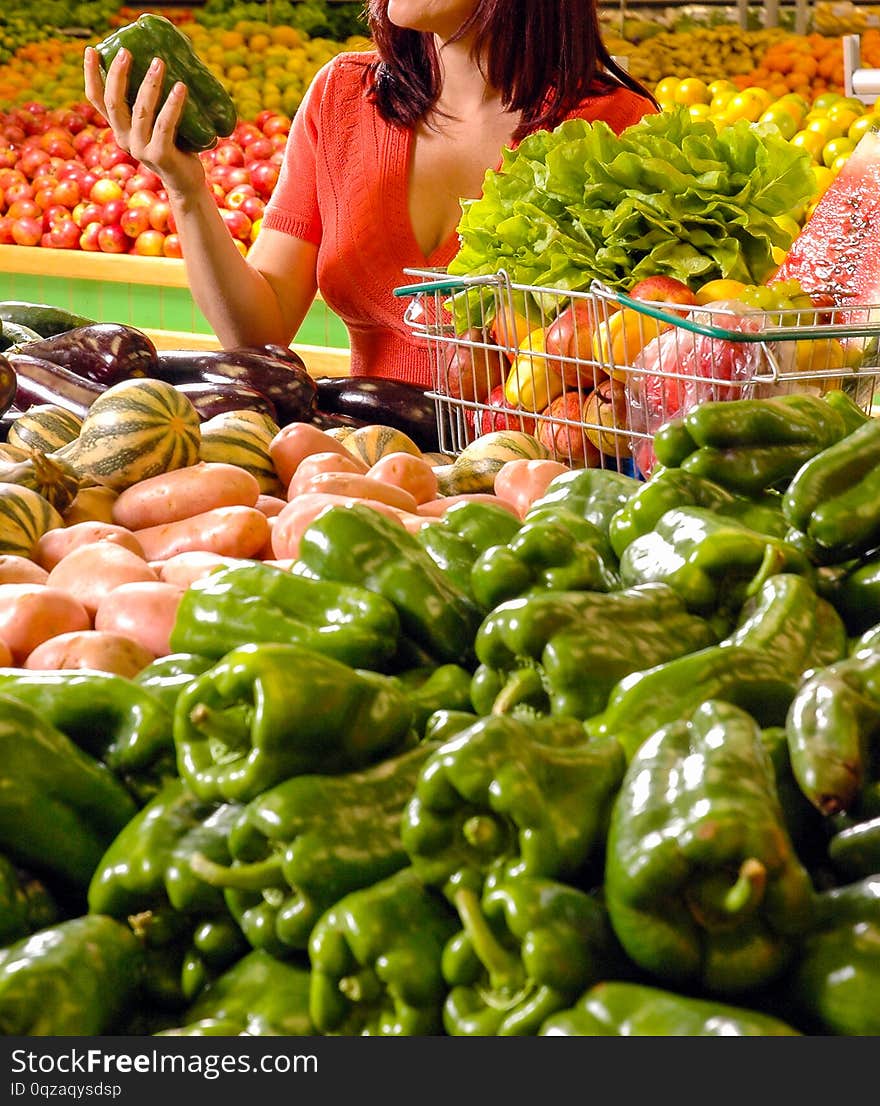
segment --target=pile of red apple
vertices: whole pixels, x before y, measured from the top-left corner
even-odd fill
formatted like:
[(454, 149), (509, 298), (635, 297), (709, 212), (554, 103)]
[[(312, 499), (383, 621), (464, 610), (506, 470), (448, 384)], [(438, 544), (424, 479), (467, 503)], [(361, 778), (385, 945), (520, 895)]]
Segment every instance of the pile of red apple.
[[(53, 111), (33, 101), (0, 114), (0, 243), (158, 257), (181, 257), (180, 242), (161, 179), (120, 148), (105, 120), (86, 102)], [(244, 254), (255, 236), (266, 203), (277, 180), (291, 119), (280, 112), (265, 110), (252, 122), (239, 122), (232, 134), (201, 155), (208, 183), (228, 230)]]

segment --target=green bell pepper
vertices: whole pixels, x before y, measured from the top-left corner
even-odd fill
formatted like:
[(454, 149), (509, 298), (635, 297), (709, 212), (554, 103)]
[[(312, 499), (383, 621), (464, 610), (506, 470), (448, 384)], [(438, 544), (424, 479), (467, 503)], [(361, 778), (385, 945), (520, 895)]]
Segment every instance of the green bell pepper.
[(158, 699), (173, 716), (178, 696), (183, 687), (214, 664), (216, 658), (196, 653), (175, 652), (157, 658), (142, 669), (133, 677), (133, 681)]
[(488, 881), (482, 895), (467, 887), (458, 888), (453, 898), (464, 928), (450, 939), (443, 952), (442, 972), (449, 989), (442, 1013), (447, 1034), (454, 1036), (534, 1036), (547, 1016), (571, 1004), (584, 989), (597, 980), (623, 968), (623, 956), (612, 930), (604, 907), (596, 897), (564, 883), (522, 875)]
[(306, 949), (312, 928), (321, 914), (346, 894), (384, 878), (410, 864), (400, 839), (400, 821), (405, 806), (411, 797), (419, 771), (436, 745), (424, 743), (361, 771), (334, 776), (302, 774), (270, 788), (246, 805), (229, 832), (228, 845), (234, 861), (230, 867), (197, 854), (190, 863), (194, 873), (212, 887), (224, 889), (229, 907), (251, 945), (279, 956), (290, 956), (291, 950)]
[(563, 591), (576, 590), (609, 592), (620, 588), (616, 557), (604, 533), (594, 524), (564, 508), (547, 509), (528, 518), (507, 543), (492, 544), (473, 561), (470, 579), (472, 593), (485, 610), (490, 610), (506, 600), (539, 590)]
[(142, 947), (128, 926), (105, 915), (87, 914), (43, 929), (0, 951), (0, 1034), (7, 1036), (87, 1036), (111, 1033), (117, 1028), (126, 1011), (137, 1000), (142, 964)]
[(14, 862), (35, 870), (38, 874), (59, 877), (73, 888), (85, 888), (110, 841), (136, 813), (135, 802), (106, 765), (92, 758), (40, 715), (36, 708), (5, 694), (0, 695), (0, 759), (5, 766), (0, 794), (0, 849)]
[(189, 37), (170, 20), (158, 14), (144, 13), (133, 22), (112, 32), (95, 46), (105, 73), (121, 48), (128, 50), (131, 56), (127, 97), (129, 107), (133, 107), (138, 90), (154, 57), (163, 58), (165, 66), (159, 102), (164, 102), (176, 82), (183, 82), (187, 88), (187, 95), (175, 140), (180, 149), (192, 152), (208, 150), (216, 145), (219, 137), (231, 135), (237, 120), (235, 104), (224, 86), (198, 56)]
[(396, 651), (400, 626), (396, 610), (388, 600), (361, 587), (305, 578), (271, 565), (256, 563), (219, 569), (194, 582), (182, 595), (169, 641), (173, 651), (197, 653), (217, 658), (246, 643), (274, 642), (296, 644), (356, 667), (381, 669)]
[(506, 509), (484, 502), (458, 501), (447, 509), (438, 521), (427, 521), (416, 533), (416, 538), (442, 571), (469, 597), (473, 598), (471, 587), (471, 568), (476, 557), (492, 545), (510, 540), (519, 528), (520, 520)]
[(809, 541), (821, 551), (839, 561), (868, 552), (880, 540), (880, 419), (870, 419), (852, 433), (824, 449), (803, 465), (792, 480), (783, 497), (783, 513), (791, 526), (804, 533)]
[(310, 972), (302, 966), (277, 960), (265, 951), (253, 950), (208, 985), (184, 1014), (184, 1023), (177, 1027), (160, 1031), (157, 1036), (309, 1036), (315, 1033), (309, 1014)]
[(609, 539), (618, 558), (632, 541), (653, 530), (664, 513), (670, 509), (686, 506), (697, 506), (734, 519), (758, 532), (773, 537), (784, 538), (788, 526), (781, 512), (781, 496), (767, 493), (759, 500), (735, 494), (711, 479), (677, 468), (660, 468), (654, 470), (650, 479), (613, 515), (609, 525)]
[(531, 504), (522, 521), (526, 521), (549, 508), (553, 509), (564, 508), (593, 524), (607, 537), (611, 518), (641, 487), (641, 481), (611, 469), (585, 468), (563, 473), (553, 478), (542, 496)]
[[(840, 412), (822, 398), (808, 393), (791, 393), (784, 395), (736, 401), (707, 401), (697, 405), (678, 420), (684, 433), (667, 424), (654, 438), (655, 453), (661, 464), (682, 468), (690, 473), (708, 478), (736, 493), (750, 497), (788, 483), (803, 465), (818, 453), (847, 436), (847, 424)], [(686, 451), (685, 434), (693, 444), (692, 450)]]
[(676, 722), (708, 699), (726, 700), (751, 714), (762, 727), (785, 726), (787, 712), (797, 691), (797, 681), (783, 673), (776, 657), (740, 645), (714, 645), (626, 676), (615, 686), (604, 711), (586, 723), (587, 732), (599, 737), (611, 737), (619, 741), (629, 760), (648, 737), (663, 726)]
[(172, 715), (154, 695), (131, 679), (112, 673), (94, 670), (31, 671), (3, 667), (0, 671), (0, 695), (9, 695), (32, 707), (44, 721), (56, 728), (91, 756), (105, 763), (140, 802), (158, 790), (164, 779), (175, 774)]
[(51, 894), (42, 881), (16, 867), (8, 858), (0, 854), (0, 946), (5, 946), (38, 930), (54, 924), (58, 921), (58, 908)]
[(856, 821), (841, 828), (831, 836), (828, 842), (828, 855), (835, 869), (844, 878), (854, 880), (868, 877), (880, 871), (880, 814), (861, 821)]
[(486, 876), (523, 874), (554, 879), (567, 879), (584, 874), (602, 851), (611, 804), (623, 774), (623, 753), (615, 741), (588, 741), (582, 725), (572, 718), (539, 718), (527, 720), (498, 715), (482, 718), (434, 751), (423, 766), (401, 822), (401, 840), (417, 874), (428, 884), (440, 886), (450, 898), (461, 885), (481, 889)]
[(319, 1033), (329, 1035), (425, 1036), (442, 1033), (442, 1007), (447, 993), (440, 968), (443, 948), (455, 930), (455, 916), (441, 895), (422, 884), (410, 867), (366, 887), (349, 893), (320, 917), (309, 939), (311, 1021)]
[(820, 597), (806, 578), (795, 574), (781, 573), (765, 580), (758, 593), (747, 600), (741, 611), (737, 627), (721, 644), (747, 647), (774, 657), (784, 674), (796, 679), (806, 670), (827, 666), (846, 656), (848, 645), (846, 629), (835, 608), (826, 600)]
[(401, 526), (368, 507), (355, 505), (351, 507), (333, 507), (322, 513), (304, 532), (301, 538), (298, 557), (291, 571), (295, 575), (358, 586), (385, 598), (396, 608), (400, 619), (401, 633), (436, 663), (457, 663), (470, 666), (473, 639), (481, 616), (479, 608), (438, 566), (416, 538)]
[(669, 586), (657, 583), (611, 592), (544, 592), (507, 601), (488, 613), (478, 631), (474, 646), (480, 664), (472, 681), (471, 698), (477, 714), (508, 712), (519, 703), (527, 703), (539, 712), (588, 719), (603, 709), (614, 686), (624, 676), (648, 665), (657, 664), (712, 644), (718, 639), (709, 621), (688, 612), (682, 599)]
[(423, 668), (400, 674), (396, 678), (406, 694), (413, 712), (412, 727), (421, 739), (424, 735), (429, 718), (439, 710), (469, 710), (471, 706), (470, 696), (471, 672), (459, 665), (451, 663), (431, 668)]
[(812, 1017), (824, 1032), (846, 1036), (877, 1036), (880, 1032), (880, 1006), (877, 1001), (880, 975), (880, 878), (874, 875), (861, 881), (823, 892), (818, 896), (819, 926), (805, 938), (793, 976), (791, 988), (804, 1012)]
[(784, 541), (758, 532), (736, 520), (699, 507), (682, 507), (669, 509), (658, 520), (653, 530), (636, 538), (626, 547), (620, 561), (622, 583), (627, 586), (662, 581), (679, 593), (690, 611), (704, 615), (717, 614), (735, 617), (751, 591), (756, 590), (767, 576), (783, 571), (812, 577), (812, 566), (803, 553)]
[(797, 857), (786, 829), (771, 767), (756, 722), (737, 706), (712, 699), (656, 731), (633, 755), (612, 811), (605, 867), (605, 896), (613, 928), (626, 953), (639, 967), (671, 985), (698, 986), (714, 994), (753, 990), (778, 978), (790, 963), (799, 939), (814, 923), (814, 892), (809, 873)]
[(542, 1025), (539, 1035), (557, 1036), (690, 1037), (798, 1036), (800, 1031), (772, 1016), (759, 1011), (680, 994), (639, 983), (613, 980), (596, 983), (571, 1008), (551, 1015)]
[(304, 772), (339, 772), (367, 766), (402, 747), (412, 732), (413, 709), (406, 695), (392, 677), (356, 668), (294, 644), (258, 643), (232, 650), (180, 692), (174, 718), (174, 736), (180, 775), (200, 799), (247, 802), (280, 781)]
[(880, 623), (880, 557), (873, 555), (858, 559), (833, 580), (828, 597), (842, 618), (850, 635), (860, 635)]
[(869, 785), (876, 783), (875, 746), (880, 730), (880, 653), (864, 650), (810, 673), (798, 689), (787, 717), (786, 726), (793, 772), (804, 794), (825, 815), (856, 809)]

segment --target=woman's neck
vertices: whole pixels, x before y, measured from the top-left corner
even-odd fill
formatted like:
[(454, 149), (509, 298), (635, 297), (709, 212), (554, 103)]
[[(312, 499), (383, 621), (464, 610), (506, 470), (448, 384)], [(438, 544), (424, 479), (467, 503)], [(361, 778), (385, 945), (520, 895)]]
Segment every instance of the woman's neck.
[(487, 110), (498, 113), (501, 93), (488, 83), (472, 54), (472, 42), (466, 39), (454, 42), (437, 43), (441, 72), (441, 91), (436, 104), (437, 115), (466, 119)]

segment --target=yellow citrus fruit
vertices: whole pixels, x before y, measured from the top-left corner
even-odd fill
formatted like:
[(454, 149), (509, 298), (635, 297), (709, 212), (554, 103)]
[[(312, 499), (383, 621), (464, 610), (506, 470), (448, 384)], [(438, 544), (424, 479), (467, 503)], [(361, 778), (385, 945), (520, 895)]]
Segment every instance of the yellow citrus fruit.
[(708, 104), (712, 97), (704, 80), (691, 76), (680, 81), (676, 89), (673, 97), (676, 103), (684, 105), (703, 104)]
[(829, 167), (834, 175), (838, 175), (845, 165), (851, 155), (851, 151), (844, 154), (841, 154), (834, 159)]
[(744, 88), (743, 93), (748, 95), (755, 99), (762, 104), (762, 108), (765, 109), (769, 107), (773, 101), (773, 95), (765, 88), (761, 86), (754, 85)]
[(708, 91), (712, 97), (722, 92), (727, 91), (733, 93), (737, 91), (737, 87), (731, 80), (722, 78), (715, 80), (708, 84)]
[(688, 111), (692, 119), (704, 120), (709, 118), (710, 114), (710, 109), (708, 104), (704, 103), (697, 103), (688, 105)]
[(805, 149), (812, 157), (814, 161), (818, 162), (821, 158), (821, 154), (825, 144), (825, 139), (823, 135), (814, 130), (813, 131), (804, 129), (797, 132), (791, 139), (791, 144)]
[(827, 189), (833, 180), (835, 175), (830, 168), (824, 165), (813, 165), (813, 171), (816, 183), (813, 195), (814, 200), (819, 198)]
[(880, 129), (880, 114), (872, 111), (857, 118), (851, 125), (847, 132), (847, 136), (857, 142), (866, 133), (872, 130)]
[(730, 90), (724, 90), (715, 94), (710, 102), (710, 110), (713, 115), (718, 115), (724, 112), (729, 102), (733, 96), (737, 94), (735, 89)]
[(814, 131), (824, 137), (826, 141), (839, 136), (845, 132), (841, 129), (839, 129), (833, 118), (827, 115), (819, 116), (808, 116), (805, 122), (803, 129)]
[(829, 108), (834, 104), (844, 99), (841, 93), (826, 91), (817, 96), (812, 103), (812, 109), (825, 109)]
[(852, 139), (845, 136), (840, 136), (832, 139), (825, 144), (822, 151), (822, 161), (824, 165), (832, 169), (835, 162), (842, 157), (845, 161), (854, 148), (855, 144)]
[(724, 111), (724, 118), (729, 124), (741, 120), (746, 120), (752, 122), (756, 121), (765, 108), (762, 101), (746, 90), (733, 95), (728, 102)]
[(675, 102), (675, 92), (680, 82), (680, 78), (673, 76), (668, 76), (661, 79), (655, 86), (653, 91), (656, 99), (660, 102), (664, 102), (671, 103)]
[(759, 117), (758, 122), (775, 126), (783, 138), (791, 139), (798, 129), (798, 123), (793, 114), (782, 107), (771, 105)]
[(788, 214), (785, 214), (774, 217), (774, 220), (778, 226), (790, 234), (792, 240), (799, 235), (801, 229), (800, 225), (794, 217)]
[(695, 291), (694, 295), (699, 305), (703, 305), (720, 300), (737, 299), (746, 286), (743, 282), (729, 278), (718, 278), (708, 282)]

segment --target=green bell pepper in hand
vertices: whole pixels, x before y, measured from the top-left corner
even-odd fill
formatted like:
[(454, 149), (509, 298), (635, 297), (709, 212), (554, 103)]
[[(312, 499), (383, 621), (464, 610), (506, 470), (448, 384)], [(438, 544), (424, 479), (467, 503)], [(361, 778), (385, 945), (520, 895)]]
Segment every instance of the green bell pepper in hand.
[(5, 946), (38, 930), (49, 926), (58, 921), (58, 906), (42, 881), (19, 869), (7, 858), (0, 853), (0, 946)]
[(626, 953), (640, 968), (669, 983), (723, 993), (751, 990), (774, 981), (788, 967), (800, 938), (814, 925), (814, 892), (809, 874), (791, 845), (775, 786), (774, 774), (755, 721), (737, 706), (711, 699), (657, 731), (633, 754), (612, 813), (606, 853), (605, 897), (613, 928)]
[(618, 558), (633, 540), (652, 531), (665, 512), (676, 507), (695, 506), (711, 510), (719, 515), (732, 518), (765, 535), (783, 539), (788, 526), (781, 512), (781, 496), (766, 494), (759, 500), (735, 494), (711, 479), (677, 468), (658, 468), (630, 499), (612, 516), (609, 526), (609, 539)]
[[(753, 496), (775, 487), (787, 484), (810, 458), (847, 436), (847, 424), (840, 412), (822, 398), (808, 393), (792, 393), (784, 395), (736, 401), (706, 401), (661, 428), (655, 436), (654, 449), (660, 463), (708, 478), (739, 494)], [(689, 438), (691, 448), (683, 444)]]
[(220, 569), (190, 584), (181, 598), (169, 641), (173, 651), (198, 653), (218, 658), (246, 643), (274, 642), (296, 644), (356, 667), (381, 669), (396, 651), (400, 626), (396, 610), (388, 600), (362, 587), (307, 578), (270, 565), (258, 562)]
[(551, 481), (543, 496), (533, 502), (524, 516), (524, 522), (550, 509), (564, 508), (593, 524), (607, 537), (611, 518), (641, 487), (641, 481), (611, 469), (583, 468), (560, 474)]
[(413, 792), (418, 773), (436, 745), (422, 744), (365, 770), (337, 775), (299, 775), (267, 790), (246, 805), (229, 832), (228, 843), (233, 865), (220, 864), (203, 856), (195, 856), (190, 864), (195, 874), (213, 888), (224, 889), (229, 907), (251, 945), (284, 957), (298, 949), (307, 949), (310, 932), (322, 913), (349, 892), (382, 880), (410, 863), (400, 839), (400, 817)]
[(602, 850), (611, 803), (623, 776), (623, 753), (615, 741), (590, 741), (580, 723), (570, 718), (522, 719), (498, 715), (482, 718), (437, 749), (422, 767), (401, 823), (401, 841), (418, 875), (427, 883), (441, 887), (450, 898), (461, 885), (481, 889), (486, 876), (524, 874), (563, 880), (584, 873)]
[(477, 633), (475, 649), (480, 666), (475, 672), (470, 694), (478, 714), (506, 713), (524, 702), (540, 713), (570, 716), (584, 720), (604, 709), (613, 688), (627, 674), (713, 644), (718, 639), (711, 625), (701, 617), (688, 612), (682, 599), (669, 586), (657, 583), (611, 592), (542, 592), (501, 603), (486, 616)]
[(209, 984), (184, 1014), (183, 1023), (178, 1027), (160, 1031), (157, 1036), (309, 1036), (315, 1033), (309, 1014), (310, 973), (306, 967), (277, 960), (265, 951), (253, 950)]
[(443, 977), (450, 989), (444, 1007), (444, 1025), (449, 1036), (510, 1036), (535, 1035), (546, 1017), (567, 1006), (591, 983), (623, 968), (623, 957), (604, 908), (597, 898), (565, 883), (521, 875), (488, 881), (482, 895), (464, 886), (455, 891), (454, 901), (464, 928), (445, 945), (442, 962)]
[(774, 1017), (759, 1011), (680, 994), (635, 982), (613, 980), (596, 983), (570, 1008), (551, 1015), (542, 1025), (539, 1035), (556, 1036), (691, 1037), (799, 1036), (801, 1031)]
[(291, 571), (295, 575), (358, 586), (385, 598), (395, 607), (400, 619), (401, 633), (436, 663), (458, 663), (469, 666), (472, 656), (472, 644), (481, 615), (479, 608), (438, 566), (415, 537), (394, 521), (367, 507), (356, 505), (350, 507), (330, 507), (303, 531), (298, 558)]
[(744, 604), (737, 627), (721, 644), (747, 647), (767, 654), (776, 660), (784, 674), (797, 680), (805, 670), (827, 666), (846, 656), (848, 644), (846, 628), (833, 606), (819, 595), (805, 577), (789, 573), (780, 573), (765, 580), (760, 590)]
[(880, 1006), (877, 1001), (880, 985), (880, 880), (876, 874), (857, 882), (823, 892), (818, 897), (819, 925), (805, 939), (790, 984), (800, 1007), (817, 1022), (822, 1031), (843, 1036), (880, 1036)]
[(604, 533), (594, 524), (564, 508), (549, 508), (528, 518), (507, 543), (492, 544), (473, 561), (470, 579), (471, 589), (477, 601), (488, 611), (506, 600), (539, 590), (563, 591), (578, 590), (609, 592), (620, 587), (616, 557)]
[(787, 717), (786, 726), (793, 772), (804, 794), (825, 815), (856, 809), (869, 786), (875, 783), (873, 766), (880, 727), (880, 653), (864, 650), (810, 673), (798, 689)]
[(126, 1011), (137, 1000), (142, 966), (142, 945), (125, 924), (103, 915), (87, 914), (43, 929), (0, 951), (0, 1036), (87, 1036), (108, 1034), (117, 1029)]
[(11, 860), (42, 874), (60, 877), (73, 888), (85, 888), (110, 841), (136, 813), (135, 802), (106, 765), (90, 757), (59, 730), (46, 721), (36, 708), (5, 694), (0, 694), (0, 759), (5, 766), (3, 784), (0, 788), (0, 847)]
[(413, 709), (405, 693), (392, 677), (354, 668), (295, 644), (257, 643), (234, 649), (184, 688), (178, 699), (174, 720), (174, 736), (180, 775), (200, 799), (246, 802), (285, 779), (304, 772), (334, 773), (366, 766), (402, 747), (412, 732)]
[(610, 737), (619, 741), (629, 760), (646, 739), (657, 730), (686, 716), (708, 699), (720, 699), (735, 704), (752, 715), (761, 726), (785, 726), (787, 712), (797, 691), (797, 681), (781, 672), (778, 659), (741, 645), (714, 645), (626, 676), (615, 686), (604, 711), (586, 723), (587, 731), (598, 737)]
[(409, 867), (364, 888), (349, 893), (323, 914), (314, 927), (309, 941), (310, 981), (310, 1015), (317, 1032), (327, 1035), (424, 1036), (442, 1033), (442, 1008), (447, 992), (440, 968), (443, 949), (456, 928), (455, 915), (441, 895), (421, 882)]
[(32, 707), (44, 721), (58, 729), (89, 755), (105, 763), (139, 801), (143, 801), (159, 788), (164, 779), (175, 774), (172, 715), (152, 693), (132, 680), (114, 673), (92, 670), (30, 671), (3, 667), (0, 671), (0, 695), (10, 695)]
[(748, 595), (758, 588), (766, 576), (786, 571), (812, 577), (812, 566), (804, 554), (783, 540), (760, 533), (732, 518), (721, 516), (706, 507), (671, 508), (661, 516), (653, 530), (635, 539), (626, 547), (620, 561), (620, 574), (625, 587), (657, 581), (665, 583), (679, 593), (690, 611), (708, 616), (714, 613), (735, 617)]

